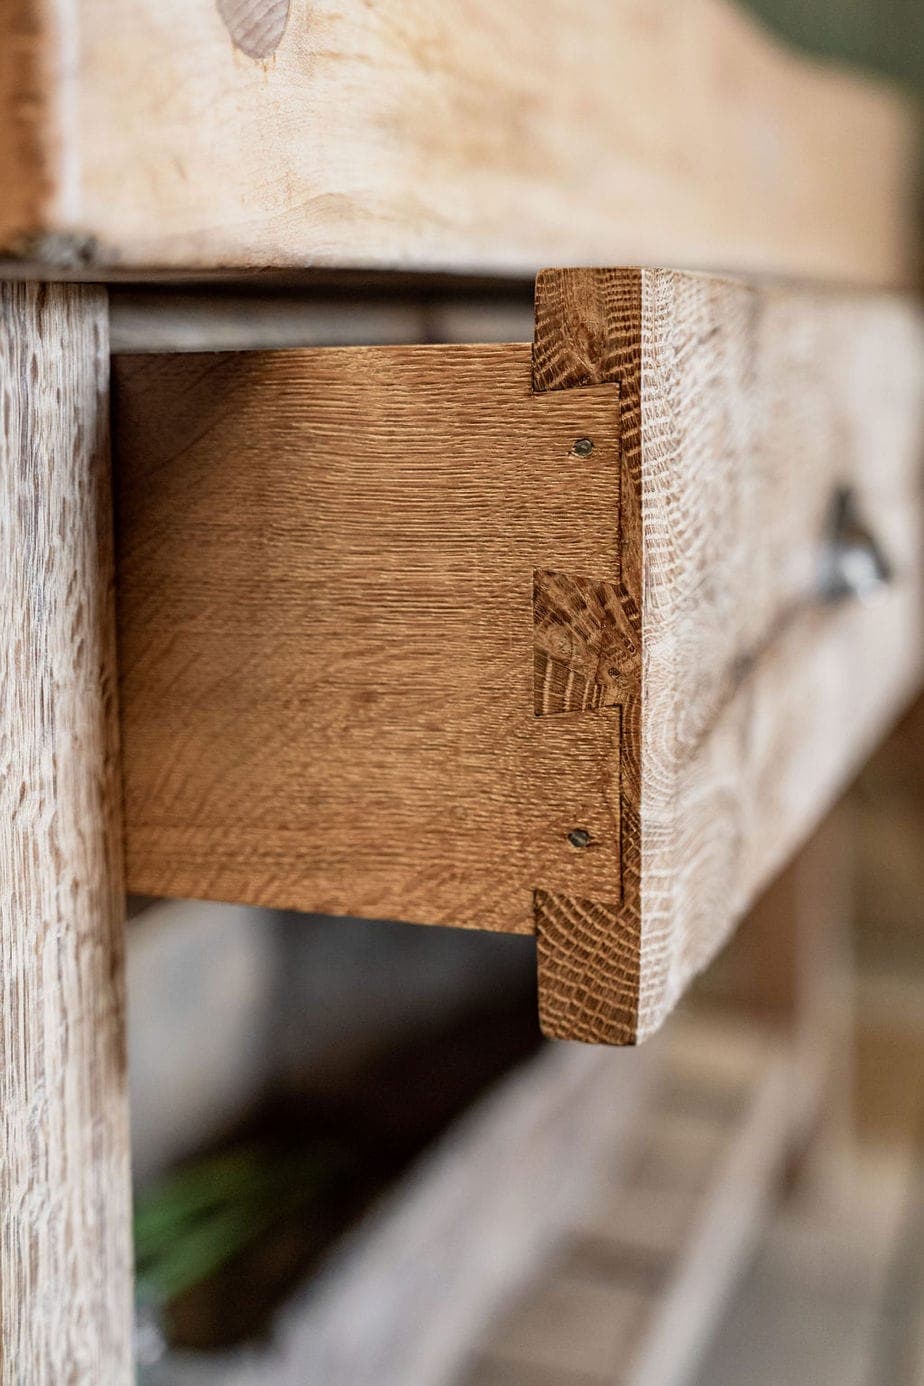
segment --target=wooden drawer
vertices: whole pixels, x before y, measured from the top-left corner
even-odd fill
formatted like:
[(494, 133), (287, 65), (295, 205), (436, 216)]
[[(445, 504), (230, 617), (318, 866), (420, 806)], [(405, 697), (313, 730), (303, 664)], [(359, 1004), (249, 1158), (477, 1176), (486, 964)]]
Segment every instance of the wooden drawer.
[[(538, 280), (535, 346), (355, 348), (118, 359), (115, 372), (119, 615), (128, 884), (139, 893), (230, 899), (307, 910), (537, 933), (542, 1026), (554, 1036), (628, 1043), (652, 1033), (767, 880), (796, 848), (918, 683), (922, 663), (921, 327), (915, 308), (893, 299), (766, 288), (659, 270), (549, 271)], [(880, 554), (891, 575), (861, 602), (849, 592)], [(833, 562), (836, 496), (849, 496)]]

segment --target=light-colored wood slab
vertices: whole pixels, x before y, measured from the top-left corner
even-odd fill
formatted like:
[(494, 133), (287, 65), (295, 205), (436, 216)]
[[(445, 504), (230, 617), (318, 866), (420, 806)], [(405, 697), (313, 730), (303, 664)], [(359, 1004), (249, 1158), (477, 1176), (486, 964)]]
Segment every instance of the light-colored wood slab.
[(671, 263), (690, 267), (798, 274), (873, 284), (905, 283), (919, 271), (913, 214), (915, 117), (890, 90), (798, 57), (723, 0), (519, 0), (435, 5), (426, 0), (219, 0), (6, 0), (0, 23), (0, 258), (52, 272), (104, 276), (169, 270), (322, 265), (533, 273), (544, 263)]
[(125, 1386), (133, 1378), (129, 1163), (122, 962), (123, 894), (119, 811), (108, 423), (109, 366), (105, 296), (97, 290), (5, 284), (0, 289), (0, 837), (0, 1378), (6, 1384), (88, 1382)]
[[(120, 486), (120, 621), (128, 879), (138, 893), (213, 897), (326, 912), (531, 932), (534, 890), (608, 900), (620, 892), (619, 707), (606, 704), (588, 718), (536, 715), (535, 592), (556, 573), (577, 573), (601, 592), (615, 572), (619, 471), (618, 392), (611, 386), (548, 397), (533, 396), (529, 346), (338, 349), (246, 355), (122, 358), (116, 367)], [(573, 444), (590, 434), (592, 456), (579, 457)], [(585, 849), (568, 840), (577, 828), (593, 838)]]

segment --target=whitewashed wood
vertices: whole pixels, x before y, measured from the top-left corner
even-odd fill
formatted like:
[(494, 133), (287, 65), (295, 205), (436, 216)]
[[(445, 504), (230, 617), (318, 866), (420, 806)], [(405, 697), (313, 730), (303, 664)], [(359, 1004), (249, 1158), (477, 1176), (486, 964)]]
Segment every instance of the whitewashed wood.
[(447, 6), (420, 0), (106, 0), (5, 0), (0, 24), (0, 257), (94, 277), (171, 269), (322, 265), (533, 272), (543, 264), (646, 263), (798, 273), (865, 283), (907, 282), (918, 271), (913, 215), (915, 116), (894, 92), (848, 73), (806, 63), (723, 0), (471, 0)]
[[(924, 653), (919, 310), (897, 298), (737, 283), (667, 270), (550, 270), (539, 278), (536, 344), (530, 373), (526, 346), (377, 348), (124, 359), (119, 363), (120, 577), (127, 860), (136, 891), (538, 933), (542, 1024), (554, 1037), (623, 1044), (649, 1035), (825, 812), (919, 681)], [(827, 602), (819, 589), (833, 497), (846, 482), (893, 568), (893, 581), (872, 604)], [(613, 657), (587, 656), (586, 668), (614, 681), (582, 702), (585, 615), (588, 579), (608, 585), (588, 628), (612, 641)], [(574, 664), (548, 703), (551, 634)], [(586, 434), (594, 461), (577, 470), (570, 449)], [(597, 852), (575, 852), (571, 829), (589, 828)], [(619, 795), (607, 798), (619, 741)], [(445, 566), (453, 545), (466, 557), (458, 572)], [(253, 669), (241, 681), (241, 649), (248, 647)], [(498, 834), (497, 823), (518, 821), (519, 835)]]
[(347, 296), (327, 299), (302, 296), (292, 289), (269, 292), (181, 292), (147, 288), (114, 290), (110, 297), (110, 337), (112, 353), (155, 354), (170, 352), (233, 351), (333, 345), (410, 343), (430, 340), (426, 308), (421, 300), (378, 301)]
[(221, 286), (197, 292), (144, 288), (113, 288), (110, 292), (110, 339), (112, 354), (150, 354), (278, 349), (294, 347), (418, 343), (477, 343), (527, 341), (533, 330), (532, 297), (527, 284), (516, 294), (482, 289), (477, 295), (452, 289), (439, 293), (408, 286), (399, 294), (376, 296), (374, 289), (355, 288), (324, 296), (290, 287), (262, 291), (231, 289)]
[[(663, 271), (643, 271), (642, 280), (641, 372), (643, 545), (642, 908), (639, 1038), (654, 1030), (766, 883), (804, 839), (916, 689), (924, 661), (924, 496), (921, 473), (922, 323), (914, 304), (764, 288)], [(877, 601), (826, 606), (818, 602), (819, 563), (832, 493), (843, 482), (855, 488), (860, 510), (893, 564), (893, 582)]]
[(457, 1380), (458, 1367), (500, 1305), (533, 1273), (569, 1219), (578, 1216), (605, 1172), (617, 1165), (660, 1060), (655, 1045), (643, 1055), (572, 1046), (547, 1046), (484, 1096), (364, 1219), (280, 1314), (269, 1344), (202, 1362), (200, 1354), (173, 1355), (156, 1381), (164, 1386), (382, 1386), (449, 1386)]
[(0, 1349), (3, 1386), (49, 1386), (72, 1382), (115, 1386), (131, 1380), (131, 1272), (128, 1138), (122, 962), (123, 905), (118, 783), (108, 435), (108, 345), (105, 295), (96, 289), (8, 285), (0, 287), (0, 870)]

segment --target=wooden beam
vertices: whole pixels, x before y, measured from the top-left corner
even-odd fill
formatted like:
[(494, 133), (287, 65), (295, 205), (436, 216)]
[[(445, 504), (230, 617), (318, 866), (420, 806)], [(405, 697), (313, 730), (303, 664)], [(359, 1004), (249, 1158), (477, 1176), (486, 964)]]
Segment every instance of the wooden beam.
[[(924, 594), (921, 481), (917, 461), (922, 425), (914, 374), (923, 355), (918, 311), (901, 303), (752, 286), (659, 270), (548, 271), (538, 279), (534, 379), (539, 387), (572, 389), (604, 379), (619, 380), (622, 436), (619, 597), (624, 613), (638, 612), (642, 666), (635, 689), (623, 689), (622, 824), (638, 822), (638, 832), (622, 836), (622, 897), (537, 907), (541, 1010), (546, 1031), (561, 1037), (617, 1039), (627, 985), (624, 960), (638, 953), (636, 1039), (653, 1032), (767, 883), (799, 845), (918, 684), (922, 667), (921, 617)], [(826, 601), (820, 587), (833, 497), (846, 485), (894, 561), (893, 589), (875, 604)]]
[(0, 453), (0, 1111), (0, 1378), (4, 1383), (86, 1381), (121, 1386), (133, 1377), (129, 1165), (122, 950), (123, 898), (118, 781), (111, 519), (109, 496), (107, 307), (104, 294), (95, 289), (0, 285), (0, 385), (3, 395)]
[[(640, 1035), (661, 1022), (691, 975), (707, 963), (733, 924), (811, 832), (920, 684), (924, 651), (924, 494), (919, 463), (922, 429), (919, 384), (924, 348), (921, 315), (915, 304), (752, 287), (657, 271), (642, 274), (642, 493), (645, 566), (643, 609), (644, 680), (641, 752), (643, 768), (643, 969), (649, 991), (640, 1011)], [(874, 593), (832, 601), (824, 592), (837, 495), (848, 488), (857, 517), (888, 557), (892, 580)]]
[(887, 88), (795, 56), (724, 0), (515, 0), (499, 6), (472, 0), (446, 8), (423, 1), (233, 0), (192, 5), (185, 0), (7, 0), (0, 19), (0, 257), (26, 271), (94, 277), (327, 265), (534, 274), (543, 263), (671, 263), (692, 268), (800, 275), (865, 284), (896, 284), (917, 278), (915, 112)]

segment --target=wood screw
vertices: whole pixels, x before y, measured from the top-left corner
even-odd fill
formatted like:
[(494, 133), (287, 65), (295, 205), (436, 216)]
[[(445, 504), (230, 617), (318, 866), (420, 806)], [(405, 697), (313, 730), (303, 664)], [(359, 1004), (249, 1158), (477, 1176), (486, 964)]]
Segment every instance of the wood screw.
[(593, 450), (594, 445), (592, 439), (585, 437), (581, 437), (574, 442), (572, 450), (574, 454), (582, 458), (588, 457)]
[(588, 846), (591, 840), (591, 835), (585, 828), (574, 828), (568, 835), (568, 840), (571, 845), (576, 848), (584, 848)]

